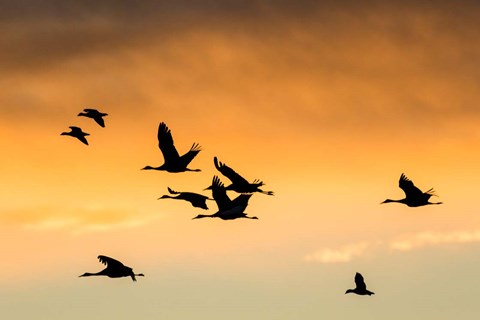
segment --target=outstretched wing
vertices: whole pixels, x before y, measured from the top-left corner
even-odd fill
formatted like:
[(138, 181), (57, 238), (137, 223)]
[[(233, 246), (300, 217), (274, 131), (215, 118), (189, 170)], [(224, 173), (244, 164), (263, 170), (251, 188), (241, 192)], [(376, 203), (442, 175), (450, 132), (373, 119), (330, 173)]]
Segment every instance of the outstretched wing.
[(180, 160), (182, 164), (186, 167), (201, 150), (200, 144), (194, 143), (193, 144), (189, 151), (185, 154), (180, 157)]
[(120, 262), (119, 261), (109, 257), (103, 255), (99, 255), (98, 257), (99, 261), (108, 267), (116, 268), (123, 267), (125, 266)]
[(100, 115), (94, 117), (93, 118), (97, 124), (98, 124), (102, 127), (105, 127), (105, 125), (103, 117)]
[(99, 113), (99, 111), (95, 109), (87, 108), (86, 108), (82, 111), (87, 112)]
[(164, 157), (165, 163), (172, 162), (177, 162), (179, 155), (175, 147), (171, 132), (164, 122), (160, 122), (158, 130), (158, 139), (159, 147)]
[(168, 187), (167, 188), (169, 193), (172, 194), (180, 194), (180, 192), (175, 191)]
[(242, 194), (232, 200), (232, 207), (234, 207), (239, 206), (243, 208), (242, 212), (245, 210), (248, 205), (248, 202), (252, 194)]
[(363, 276), (359, 273), (357, 272), (355, 276), (355, 278), (356, 288), (360, 290), (366, 290), (366, 284), (365, 284)]
[(402, 174), (399, 181), (399, 187), (405, 192), (406, 198), (417, 198), (422, 197), (423, 194), (421, 190), (416, 187), (410, 179), (408, 179), (402, 172)]
[(227, 210), (231, 208), (232, 202), (228, 196), (226, 192), (224, 185), (217, 176), (213, 176), (212, 187), (212, 195), (217, 205), (219, 211), (222, 211)]
[(223, 163), (218, 161), (217, 157), (214, 157), (214, 162), (215, 166), (217, 169), (219, 171), (225, 176), (229, 179), (230, 179), (232, 183), (238, 185), (242, 185), (249, 184), (249, 182), (237, 173), (232, 169)]

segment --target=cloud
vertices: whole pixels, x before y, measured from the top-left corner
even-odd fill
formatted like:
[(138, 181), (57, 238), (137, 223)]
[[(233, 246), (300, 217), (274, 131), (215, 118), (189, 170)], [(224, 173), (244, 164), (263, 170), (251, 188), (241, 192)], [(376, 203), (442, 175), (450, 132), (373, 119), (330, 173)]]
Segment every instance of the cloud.
[(125, 210), (109, 208), (77, 208), (63, 209), (51, 207), (40, 207), (38, 208), (29, 208), (4, 212), (0, 216), (0, 222), (4, 225), (11, 225), (20, 226), (26, 229), (41, 231), (58, 230), (66, 230), (75, 234), (80, 233), (96, 231), (107, 231), (112, 229), (137, 227), (145, 224), (152, 219), (145, 216), (141, 217), (137, 212), (130, 212)]
[(329, 264), (330, 263), (342, 263), (349, 262), (353, 257), (360, 256), (371, 246), (368, 242), (364, 241), (364, 242), (357, 243), (345, 245), (338, 248), (333, 249), (329, 248), (322, 249), (306, 256), (305, 259), (307, 261), (312, 261)]
[(305, 255), (305, 261), (312, 262), (317, 262), (326, 264), (335, 263), (344, 263), (349, 262), (354, 258), (362, 256), (369, 250), (377, 250), (381, 249), (394, 251), (405, 252), (421, 249), (425, 247), (453, 244), (464, 244), (480, 242), (480, 228), (473, 230), (463, 230), (444, 232), (438, 232), (426, 231), (404, 237), (400, 240), (391, 240), (384, 242), (380, 241), (374, 242), (365, 241), (344, 245), (337, 248), (327, 248), (321, 249), (311, 254)]
[(431, 246), (447, 244), (463, 244), (476, 242), (480, 242), (480, 229), (476, 230), (466, 231), (453, 231), (444, 233), (438, 232), (432, 232), (430, 231), (419, 233), (401, 240), (395, 240), (390, 242), (389, 247), (391, 250), (398, 251), (409, 251), (422, 248), (427, 246)]

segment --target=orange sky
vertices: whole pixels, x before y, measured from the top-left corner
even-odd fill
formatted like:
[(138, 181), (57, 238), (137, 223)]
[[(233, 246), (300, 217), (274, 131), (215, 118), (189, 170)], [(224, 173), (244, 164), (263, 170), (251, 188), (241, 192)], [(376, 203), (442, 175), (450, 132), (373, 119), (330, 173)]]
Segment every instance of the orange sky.
[[(476, 252), (480, 241), (475, 192), (480, 178), (479, 123), (478, 5), (474, 2), (416, 2), (397, 4), (318, 3), (310, 1), (204, 1), (164, 1), (83, 3), (47, 1), (41, 7), (29, 0), (1, 4), (0, 25), (5, 34), (0, 40), (0, 145), (2, 150), (0, 200), (1, 297), (7, 314), (21, 319), (31, 317), (25, 305), (45, 319), (57, 317), (45, 306), (60, 300), (59, 315), (74, 309), (79, 319), (116, 315), (121, 319), (136, 314), (139, 318), (198, 319), (312, 319), (321, 316), (331, 319), (403, 318), (450, 319), (453, 310), (464, 319), (480, 312), (469, 291), (480, 283), (476, 276)], [(250, 180), (260, 178), (276, 196), (253, 195), (246, 212), (261, 218), (257, 221), (191, 221), (200, 212), (184, 203), (157, 199), (170, 188), (198, 192), (212, 183), (214, 155)], [(140, 171), (146, 165), (160, 166), (163, 157), (157, 147), (156, 130), (162, 120), (170, 127), (180, 154), (197, 142), (204, 148), (190, 165), (203, 172), (175, 174)], [(403, 171), (423, 190), (434, 187), (444, 205), (412, 209), (397, 204), (379, 205), (385, 198), (402, 198), (397, 179)], [(100, 270), (97, 254), (112, 255), (148, 276), (132, 286), (126, 279), (76, 279), (82, 272)], [(342, 295), (352, 285), (355, 271), (362, 272), (377, 295), (367, 300)], [(75, 114), (89, 106), (108, 113), (105, 129)], [(91, 134), (89, 147), (59, 133), (76, 124)], [(121, 302), (134, 301), (137, 307), (119, 306), (110, 301), (103, 309), (93, 297), (114, 296)], [(400, 298), (407, 307), (391, 318)], [(461, 272), (456, 283), (446, 279), (451, 272)], [(438, 287), (442, 292), (423, 295)], [(152, 298), (160, 294), (163, 305)]]

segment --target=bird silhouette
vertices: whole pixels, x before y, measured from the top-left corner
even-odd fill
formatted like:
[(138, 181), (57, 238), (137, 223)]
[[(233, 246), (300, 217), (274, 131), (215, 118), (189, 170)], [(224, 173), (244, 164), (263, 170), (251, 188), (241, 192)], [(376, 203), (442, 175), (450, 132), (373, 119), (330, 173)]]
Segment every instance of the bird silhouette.
[(78, 127), (74, 126), (70, 126), (71, 131), (69, 132), (62, 132), (61, 135), (68, 135), (76, 138), (86, 145), (88, 145), (88, 142), (86, 138), (85, 137), (89, 135), (91, 135), (87, 133), (82, 131), (82, 129)]
[(231, 220), (239, 218), (258, 219), (257, 217), (250, 217), (243, 211), (246, 209), (249, 200), (252, 194), (242, 194), (237, 197), (233, 200), (229, 198), (226, 192), (226, 189), (224, 185), (217, 176), (214, 176), (211, 187), (213, 197), (216, 203), (218, 208), (217, 212), (211, 215), (204, 215), (200, 214), (193, 218), (194, 219), (204, 218), (208, 217), (213, 218), (219, 218), (223, 220)]
[(357, 272), (355, 276), (355, 280), (356, 288), (354, 289), (348, 289), (345, 293), (345, 294), (350, 293), (354, 293), (360, 295), (371, 295), (376, 293), (370, 291), (366, 289), (366, 284), (365, 284), (363, 276), (359, 273)]
[(399, 187), (404, 191), (406, 196), (404, 199), (396, 200), (387, 199), (381, 203), (387, 203), (396, 202), (405, 204), (410, 207), (415, 207), (427, 205), (438, 204), (442, 204), (442, 202), (434, 202), (436, 203), (429, 202), (430, 196), (435, 196), (433, 188), (432, 188), (425, 192), (423, 192), (415, 186), (411, 180), (409, 180), (402, 172), (399, 182)]
[(200, 194), (189, 192), (179, 192), (175, 191), (168, 187), (167, 188), (170, 194), (177, 195), (177, 196), (164, 195), (157, 199), (174, 199), (183, 200), (187, 201), (191, 203), (193, 207), (197, 207), (208, 210), (208, 208), (206, 204), (206, 200), (214, 200), (212, 199), (211, 199), (206, 196)]
[[(226, 190), (231, 190), (235, 191), (239, 193), (249, 193), (258, 192), (269, 195), (274, 195), (273, 191), (264, 191), (259, 188), (265, 184), (257, 179), (252, 182), (254, 183), (249, 183), (246, 179), (241, 176), (232, 169), (223, 163), (218, 161), (217, 157), (214, 157), (214, 163), (216, 168), (233, 183), (226, 187)], [(212, 186), (209, 186), (204, 190), (211, 189)]]
[(175, 173), (189, 171), (202, 171), (199, 169), (191, 169), (187, 168), (188, 165), (193, 159), (201, 150), (200, 146), (196, 143), (194, 143), (188, 152), (180, 157), (175, 147), (171, 132), (164, 122), (160, 122), (158, 130), (158, 139), (159, 147), (163, 155), (164, 159), (164, 164), (158, 167), (145, 166), (142, 170), (158, 170), (170, 172)]
[(112, 258), (103, 255), (99, 255), (98, 258), (100, 262), (107, 266), (105, 269), (97, 273), (84, 273), (78, 277), (97, 276), (107, 276), (111, 278), (131, 277), (133, 281), (136, 281), (136, 276), (145, 276), (142, 273), (138, 274), (134, 274), (133, 269), (124, 265), (120, 262)]
[(97, 122), (101, 127), (105, 127), (105, 125), (103, 117), (109, 115), (106, 113), (102, 113), (95, 109), (84, 109), (83, 111), (86, 113), (79, 113), (78, 116), (83, 116), (91, 118)]

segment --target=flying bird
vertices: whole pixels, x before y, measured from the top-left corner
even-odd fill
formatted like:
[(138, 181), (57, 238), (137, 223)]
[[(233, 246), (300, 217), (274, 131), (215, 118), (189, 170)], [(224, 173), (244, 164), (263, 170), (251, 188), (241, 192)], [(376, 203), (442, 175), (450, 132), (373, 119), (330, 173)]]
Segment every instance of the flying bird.
[(406, 198), (399, 200), (395, 200), (387, 199), (381, 203), (399, 202), (405, 204), (410, 207), (415, 207), (427, 205), (438, 204), (442, 204), (442, 202), (434, 202), (436, 203), (429, 202), (430, 196), (436, 196), (434, 192), (433, 188), (432, 188), (425, 192), (423, 192), (415, 186), (411, 180), (409, 179), (402, 173), (399, 182), (399, 187), (405, 192)]
[(164, 122), (160, 122), (158, 130), (158, 144), (164, 158), (164, 164), (158, 167), (145, 166), (142, 170), (158, 170), (170, 172), (175, 173), (189, 171), (202, 171), (199, 169), (192, 169), (186, 168), (189, 164), (197, 154), (201, 151), (201, 147), (196, 143), (194, 143), (188, 152), (181, 156), (180, 156), (175, 147), (171, 132), (170, 130)]
[(216, 175), (213, 178), (211, 189), (213, 198), (217, 204), (218, 210), (217, 212), (211, 215), (204, 215), (200, 214), (193, 218), (194, 219), (204, 218), (208, 217), (213, 218), (219, 218), (223, 220), (231, 220), (239, 218), (258, 219), (257, 217), (250, 217), (244, 212), (247, 206), (248, 206), (248, 202), (252, 194), (241, 194), (236, 198), (232, 200), (227, 195), (225, 186)]
[(78, 116), (83, 116), (91, 118), (97, 122), (101, 127), (105, 127), (105, 125), (103, 117), (109, 115), (106, 113), (102, 113), (95, 109), (83, 109), (84, 113), (79, 113)]
[(138, 274), (134, 274), (133, 269), (124, 265), (120, 262), (112, 258), (103, 255), (99, 255), (98, 258), (100, 262), (107, 266), (105, 269), (97, 273), (84, 273), (78, 277), (97, 276), (107, 276), (111, 278), (131, 277), (133, 281), (136, 281), (136, 276), (145, 276), (142, 273)]
[(62, 132), (61, 135), (68, 135), (76, 138), (86, 145), (88, 145), (88, 142), (86, 138), (85, 137), (91, 134), (84, 132), (83, 132), (81, 128), (74, 126), (70, 126), (71, 131), (69, 132)]
[(175, 191), (168, 187), (167, 188), (169, 193), (177, 196), (164, 195), (157, 199), (168, 199), (166, 198), (173, 199), (184, 200), (189, 202), (191, 203), (193, 207), (197, 207), (208, 210), (208, 208), (206, 204), (206, 200), (214, 200), (212, 199), (211, 199), (206, 196), (200, 194), (189, 192), (179, 192)]
[[(239, 193), (249, 193), (258, 192), (269, 195), (274, 195), (273, 191), (264, 191), (259, 188), (265, 184), (257, 179), (250, 183), (244, 178), (229, 167), (223, 163), (218, 161), (217, 157), (214, 157), (214, 163), (216, 168), (233, 183), (226, 187), (226, 190), (231, 190), (235, 191)], [(205, 189), (211, 189), (211, 186)]]
[(354, 293), (360, 295), (371, 295), (376, 293), (370, 291), (366, 289), (366, 284), (365, 284), (363, 276), (359, 273), (357, 272), (355, 276), (355, 280), (356, 288), (354, 289), (348, 289), (345, 293), (345, 294), (350, 293)]

